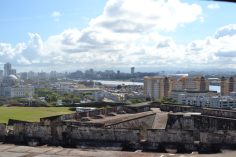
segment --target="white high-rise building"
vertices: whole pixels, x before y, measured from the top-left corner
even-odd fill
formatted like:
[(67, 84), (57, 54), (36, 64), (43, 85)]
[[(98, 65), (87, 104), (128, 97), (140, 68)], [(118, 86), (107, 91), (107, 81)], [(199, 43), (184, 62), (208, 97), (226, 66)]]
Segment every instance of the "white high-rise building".
[(12, 69), (11, 68), (11, 64), (10, 63), (6, 63), (5, 65), (4, 63), (4, 76), (7, 76), (11, 75)]

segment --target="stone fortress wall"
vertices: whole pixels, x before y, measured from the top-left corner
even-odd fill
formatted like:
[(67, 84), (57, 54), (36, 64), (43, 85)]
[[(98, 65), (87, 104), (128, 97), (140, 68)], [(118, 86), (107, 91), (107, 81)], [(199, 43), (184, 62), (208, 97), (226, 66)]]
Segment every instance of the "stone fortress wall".
[[(123, 149), (137, 149), (157, 151), (162, 148), (175, 148), (179, 150), (192, 151), (213, 151), (222, 147), (232, 148), (236, 149), (236, 112), (230, 110), (204, 109), (194, 108), (186, 106), (177, 106), (164, 104), (158, 106), (161, 111), (154, 112), (152, 111), (147, 111), (147, 106), (144, 105), (142, 113), (142, 106), (137, 107), (139, 109), (122, 106), (100, 110), (102, 109), (87, 112), (42, 118), (40, 122), (36, 123), (16, 122), (18, 121), (13, 122), (13, 128), (11, 131), (7, 131), (5, 124), (0, 124), (0, 141), (6, 142), (27, 144), (34, 145), (48, 144), (49, 145), (57, 145), (75, 147), (115, 147)], [(155, 127), (153, 129), (154, 123), (164, 122), (166, 127), (162, 128)], [(166, 122), (160, 118), (162, 114), (167, 116)], [(83, 118), (92, 119), (91, 121), (82, 121)], [(149, 110), (153, 105), (154, 104), (149, 104)], [(134, 114), (133, 115), (134, 110), (139, 112)], [(129, 112), (132, 114), (126, 114)]]
[(5, 140), (6, 132), (6, 124), (0, 123), (0, 142)]

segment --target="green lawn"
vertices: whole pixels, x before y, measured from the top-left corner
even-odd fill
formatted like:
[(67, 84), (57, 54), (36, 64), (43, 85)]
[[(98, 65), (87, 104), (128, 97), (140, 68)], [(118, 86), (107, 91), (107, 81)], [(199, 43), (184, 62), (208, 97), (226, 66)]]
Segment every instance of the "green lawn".
[(8, 121), (8, 119), (14, 119), (27, 121), (34, 122), (40, 121), (38, 120), (43, 117), (58, 115), (63, 114), (73, 113), (73, 111), (70, 111), (68, 107), (0, 107), (0, 123), (7, 123)]

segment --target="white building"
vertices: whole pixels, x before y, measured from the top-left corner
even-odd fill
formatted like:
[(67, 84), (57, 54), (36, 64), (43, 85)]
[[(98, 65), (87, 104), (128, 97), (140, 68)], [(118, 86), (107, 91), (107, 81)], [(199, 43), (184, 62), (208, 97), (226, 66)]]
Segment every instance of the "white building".
[(204, 107), (221, 108), (227, 108), (229, 109), (236, 108), (236, 98), (235, 93), (231, 95), (233, 96), (190, 96), (186, 94), (179, 94), (178, 99), (178, 104), (188, 105), (193, 106), (200, 107)]
[(123, 102), (125, 101), (125, 97), (126, 93), (119, 93), (111, 92), (104, 90), (99, 90), (101, 91), (94, 92), (92, 96), (94, 97), (96, 101), (101, 101), (101, 100), (105, 101), (103, 100), (108, 100), (112, 102)]
[(7, 97), (12, 97), (10, 98), (17, 97), (32, 97), (34, 94), (34, 87), (26, 85), (19, 85), (19, 81), (17, 77), (14, 75), (9, 75), (4, 77), (0, 85), (0, 96)]

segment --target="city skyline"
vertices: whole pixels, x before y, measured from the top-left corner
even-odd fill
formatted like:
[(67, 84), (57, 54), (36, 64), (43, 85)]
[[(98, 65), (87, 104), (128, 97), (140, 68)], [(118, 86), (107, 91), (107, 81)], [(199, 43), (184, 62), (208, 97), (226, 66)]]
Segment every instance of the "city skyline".
[(32, 2), (26, 0), (23, 2), (2, 1), (0, 8), (0, 22), (1, 26), (0, 35), (0, 63), (2, 67), (5, 62), (10, 62), (21, 71), (47, 71), (48, 69), (60, 71), (74, 71), (78, 69), (85, 70), (85, 69), (94, 68), (102, 70), (109, 69), (128, 71), (130, 67), (134, 66), (137, 70), (144, 71), (172, 70), (195, 70), (230, 69), (234, 70), (236, 67), (235, 63), (236, 59), (235, 53), (236, 49), (234, 42), (236, 38), (236, 30), (235, 17), (231, 13), (236, 9), (236, 5), (231, 3), (224, 3), (208, 1), (179, 0), (167, 1), (162, 0), (158, 1), (150, 0), (146, 1), (122, 0), (94, 1), (90, 0), (85, 2), (81, 0), (77, 1), (72, 0), (68, 2), (49, 1)]

